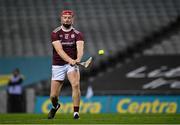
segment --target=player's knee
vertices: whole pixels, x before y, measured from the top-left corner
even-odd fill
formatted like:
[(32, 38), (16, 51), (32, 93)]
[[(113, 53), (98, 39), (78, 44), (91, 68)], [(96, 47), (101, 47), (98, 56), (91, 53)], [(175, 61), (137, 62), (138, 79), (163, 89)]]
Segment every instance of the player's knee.
[(75, 82), (72, 84), (72, 88), (75, 89), (79, 89), (80, 85), (79, 82)]

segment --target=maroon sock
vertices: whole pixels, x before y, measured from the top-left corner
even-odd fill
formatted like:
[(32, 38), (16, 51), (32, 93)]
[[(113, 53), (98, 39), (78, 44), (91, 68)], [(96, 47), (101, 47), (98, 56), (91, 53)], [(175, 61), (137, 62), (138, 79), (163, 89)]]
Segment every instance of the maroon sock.
[(74, 106), (74, 112), (79, 112), (79, 106)]
[(58, 98), (56, 96), (52, 96), (54, 97), (51, 97), (51, 101), (54, 108), (56, 108), (58, 104)]

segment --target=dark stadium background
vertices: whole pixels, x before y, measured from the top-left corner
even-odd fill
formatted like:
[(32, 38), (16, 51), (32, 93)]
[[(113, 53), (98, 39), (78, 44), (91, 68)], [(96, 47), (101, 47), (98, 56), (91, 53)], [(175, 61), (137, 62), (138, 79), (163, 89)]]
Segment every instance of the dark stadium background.
[[(86, 107), (90, 103), (92, 108), (80, 109), (84, 113), (108, 113), (112, 112), (119, 113), (159, 113), (166, 114), (170, 113), (175, 114), (180, 112), (180, 57), (180, 0), (0, 0), (0, 113), (7, 113), (8, 106), (6, 89), (8, 80), (13, 69), (17, 67), (20, 69), (25, 79), (23, 83), (24, 91), (23, 109), (25, 113), (47, 113), (49, 106), (48, 99), (50, 88), (51, 66), (51, 49), (50, 34), (53, 29), (60, 25), (59, 14), (62, 9), (72, 9), (75, 13), (75, 27), (84, 33), (85, 41), (85, 51), (84, 60), (90, 56), (93, 56), (93, 62), (88, 69), (81, 69), (81, 75), (82, 107)], [(61, 100), (64, 106), (71, 104), (71, 87), (67, 80), (66, 80), (61, 93)], [(143, 104), (150, 104), (150, 110), (147, 109), (141, 110)], [(104, 50), (105, 54), (101, 56), (97, 55), (100, 49)], [(87, 88), (91, 86), (90, 95), (91, 96), (87, 97)], [(71, 108), (60, 111), (66, 113), (71, 112)], [(156, 111), (151, 107), (157, 103)], [(134, 108), (140, 107), (131, 111), (131, 107)], [(99, 104), (102, 109), (98, 109)], [(45, 105), (45, 109), (41, 108)]]

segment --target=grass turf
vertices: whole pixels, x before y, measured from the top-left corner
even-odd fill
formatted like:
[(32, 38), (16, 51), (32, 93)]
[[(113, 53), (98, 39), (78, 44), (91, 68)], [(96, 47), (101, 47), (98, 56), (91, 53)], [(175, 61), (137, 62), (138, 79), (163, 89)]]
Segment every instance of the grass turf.
[(55, 118), (56, 119), (47, 119), (47, 114), (0, 114), (0, 124), (180, 124), (180, 114), (81, 114), (79, 120), (75, 120), (72, 118), (72, 114), (57, 114)]

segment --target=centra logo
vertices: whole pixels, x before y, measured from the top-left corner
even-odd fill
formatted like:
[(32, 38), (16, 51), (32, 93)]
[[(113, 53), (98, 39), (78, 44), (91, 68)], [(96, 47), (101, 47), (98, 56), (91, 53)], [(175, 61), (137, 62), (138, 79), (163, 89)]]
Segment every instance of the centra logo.
[[(102, 106), (100, 102), (85, 102), (81, 100), (80, 112), (83, 113), (100, 113), (102, 108)], [(66, 102), (62, 103), (61, 101), (61, 106), (57, 113), (72, 113), (73, 111), (73, 103), (71, 102)], [(51, 105), (51, 101), (48, 99), (44, 101), (42, 105), (41, 109), (43, 113), (48, 113), (50, 109)]]
[(11, 76), (11, 74), (7, 74), (5, 75), (0, 75), (0, 87), (3, 86), (7, 85)]
[(164, 101), (160, 101), (157, 99), (156, 99), (153, 101), (132, 101), (132, 99), (128, 98), (123, 98), (125, 99), (121, 99), (118, 103), (116, 109), (117, 107), (117, 112), (120, 113), (132, 113), (130, 114), (139, 113), (172, 113), (172, 114), (177, 112), (177, 103), (172, 101), (168, 102)]

